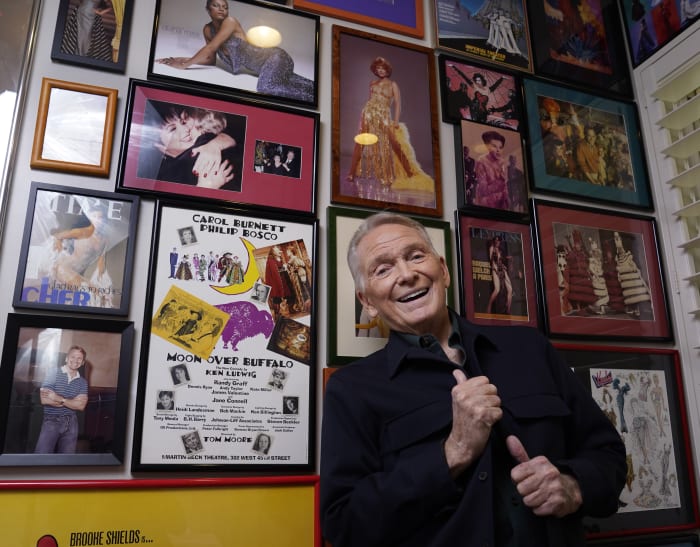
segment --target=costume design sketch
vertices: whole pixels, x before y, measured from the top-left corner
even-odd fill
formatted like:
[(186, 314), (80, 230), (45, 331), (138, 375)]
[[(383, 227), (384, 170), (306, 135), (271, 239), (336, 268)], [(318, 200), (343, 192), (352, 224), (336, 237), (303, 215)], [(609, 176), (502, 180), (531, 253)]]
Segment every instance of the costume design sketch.
[(604, 368), (590, 368), (590, 384), (593, 398), (610, 419), (622, 437), (627, 450), (628, 472), (626, 485), (620, 496), (618, 513), (627, 513), (680, 507), (680, 495), (676, 465), (676, 447), (672, 438), (666, 374), (661, 370), (639, 370)]

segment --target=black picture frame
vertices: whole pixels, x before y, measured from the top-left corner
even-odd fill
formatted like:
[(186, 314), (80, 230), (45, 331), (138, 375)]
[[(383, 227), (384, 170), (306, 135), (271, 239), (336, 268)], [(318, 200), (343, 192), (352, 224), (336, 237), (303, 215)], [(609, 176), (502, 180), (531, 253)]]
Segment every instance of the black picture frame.
[[(697, 499), (682, 375), (679, 354), (674, 349), (579, 345), (555, 343), (555, 347), (617, 429), (626, 446), (629, 481), (621, 492), (618, 513), (606, 518), (584, 517), (584, 528), (588, 539), (672, 532), (697, 528), (700, 519)], [(661, 540), (643, 545), (674, 545)]]
[[(530, 174), (528, 160), (522, 135), (518, 132), (506, 131), (495, 127), (466, 120), (462, 120), (460, 124), (454, 126), (455, 164), (458, 209), (478, 216), (500, 217), (518, 222), (527, 221), (530, 216), (529, 190), (530, 186)], [(477, 169), (478, 161), (482, 161), (487, 165), (496, 165), (499, 161), (503, 166), (505, 179), (506, 195), (498, 198), (496, 193), (489, 190), (489, 173), (497, 173), (498, 170), (486, 167)], [(499, 160), (488, 161), (490, 151), (487, 142), (496, 139), (503, 139)]]
[[(124, 458), (134, 327), (131, 321), (87, 318), (21, 314), (10, 313), (7, 318), (0, 378), (0, 466), (106, 466), (123, 464)], [(73, 453), (33, 453), (43, 422), (39, 389), (45, 379), (50, 385), (51, 371), (62, 365), (65, 355), (75, 345), (82, 347), (86, 352), (83, 377), (87, 380), (87, 403), (83, 412), (77, 412), (78, 437)], [(64, 402), (61, 407), (69, 408)]]
[[(142, 340), (131, 471), (173, 471), (205, 469), (223, 471), (311, 471), (314, 467), (316, 337), (317, 219), (258, 213), (208, 205), (194, 206), (170, 201), (156, 202), (149, 281)], [(161, 391), (171, 392), (173, 401), (166, 417), (158, 407)], [(297, 414), (284, 414), (284, 397), (297, 396)], [(181, 243), (182, 228), (190, 229), (185, 245)], [(264, 451), (256, 441), (264, 436), (269, 441)], [(199, 262), (193, 270), (195, 255)]]
[[(272, 208), (296, 214), (313, 214), (316, 206), (317, 165), (320, 117), (317, 112), (230, 96), (168, 83), (134, 79), (130, 81), (116, 186), (117, 190), (153, 197), (174, 199), (178, 197), (220, 203), (225, 201), (263, 210)], [(201, 148), (200, 144), (214, 144), (223, 136), (229, 140), (217, 154), (221, 164), (213, 163), (214, 169), (194, 175), (197, 158), (190, 151)], [(202, 128), (200, 135), (192, 142), (193, 133), (188, 128), (180, 139), (169, 130), (174, 126), (183, 127), (203, 114), (214, 120), (211, 129)], [(280, 169), (273, 169), (273, 155), (282, 155)], [(227, 174), (229, 180), (213, 184), (217, 175)], [(287, 160), (291, 151), (295, 161), (287, 168)], [(164, 149), (164, 139), (168, 141), (168, 150)]]
[[(117, 5), (122, 8), (117, 10), (113, 4), (102, 6), (88, 4), (88, 0), (60, 0), (51, 54), (51, 60), (102, 70), (124, 73), (126, 68), (132, 16), (135, 0), (124, 0)], [(81, 45), (76, 17), (80, 6), (88, 8), (87, 13), (94, 17), (86, 45)], [(98, 8), (101, 13), (94, 13)]]
[[(438, 58), (438, 64), (441, 98), (442, 120), (447, 123), (459, 124), (463, 119), (494, 126), (498, 128), (522, 131), (523, 116), (522, 85), (520, 76), (508, 71), (477, 63), (461, 58), (440, 54)], [(475, 82), (480, 77), (484, 82)]]
[(527, 4), (532, 36), (538, 36), (532, 43), (535, 73), (581, 86), (617, 94), (628, 98), (632, 96), (632, 88), (617, 0), (583, 0), (579, 2), (569, 11), (545, 8), (545, 0), (528, 0)]
[(60, 311), (101, 315), (128, 315), (130, 303), (134, 250), (140, 200), (138, 196), (77, 188), (37, 182), (31, 183), (13, 300), (13, 307), (21, 308)]
[(617, 539), (597, 541), (591, 541), (586, 544), (592, 547), (697, 547), (700, 543), (698, 536), (693, 534), (675, 535), (662, 534), (658, 535), (639, 537), (633, 539), (621, 540)]
[[(228, 67), (218, 54), (215, 64), (198, 63), (185, 70), (177, 68), (172, 59), (187, 59), (196, 54), (205, 44), (202, 28), (211, 21), (202, 5), (186, 0), (157, 0), (147, 78), (184, 83), (197, 87), (204, 86), (220, 92), (240, 94), (265, 100), (277, 101), (305, 107), (316, 107), (318, 102), (318, 61), (320, 22), (319, 16), (253, 0), (228, 0), (229, 15), (237, 21), (247, 35), (246, 48), (256, 48), (248, 53), (248, 58), (231, 57), (244, 55), (244, 42), (234, 44), (225, 56), (231, 61)], [(251, 44), (250, 28), (271, 27), (281, 40), (277, 47), (258, 47)], [(262, 73), (262, 78), (256, 76), (255, 72)]]

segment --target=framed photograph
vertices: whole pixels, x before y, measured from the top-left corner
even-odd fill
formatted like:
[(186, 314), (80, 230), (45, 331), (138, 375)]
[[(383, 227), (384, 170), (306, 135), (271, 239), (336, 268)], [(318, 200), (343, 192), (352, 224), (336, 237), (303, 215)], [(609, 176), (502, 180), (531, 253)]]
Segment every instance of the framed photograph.
[(124, 0), (117, 2), (101, 0), (60, 0), (51, 56), (52, 60), (99, 69), (124, 73), (126, 65), (134, 0)]
[(169, 471), (198, 469), (236, 471), (248, 470), (307, 471), (314, 469), (313, 428), (315, 421), (316, 333), (316, 218), (258, 215), (220, 208), (157, 202), (148, 293), (143, 331), (132, 465), (132, 471)]
[(659, 251), (655, 218), (537, 200), (533, 200), (538, 247), (542, 297), (546, 329), (549, 336), (601, 340), (642, 340), (646, 342), (667, 342), (673, 340), (673, 336)]
[[(697, 528), (699, 521), (698, 508), (682, 376), (678, 351), (668, 349), (571, 345), (557, 344), (558, 350), (620, 434), (626, 448), (628, 469), (627, 482), (620, 495), (618, 512), (611, 517), (599, 519), (588, 517), (584, 518), (584, 528), (589, 538), (670, 532)], [(697, 538), (689, 544), (687, 539), (668, 540), (659, 538), (654, 542), (634, 545), (674, 546), (698, 545)]]
[(523, 220), (528, 217), (528, 176), (522, 138), (519, 132), (508, 131), (462, 119), (460, 126), (455, 127), (455, 141), (456, 175), (458, 202), (460, 209), (476, 210), (484, 214), (497, 214)]
[(438, 48), (455, 52), (465, 56), (524, 72), (532, 72), (533, 68), (528, 21), (524, 0), (510, 0), (505, 10), (499, 2), (485, 2), (481, 0), (435, 0), (435, 21)]
[(129, 310), (136, 228), (140, 198), (134, 196), (81, 189), (33, 182), (30, 189), (29, 205), (26, 217), (13, 302), (13, 307), (127, 316)]
[(700, 5), (697, 1), (671, 0), (663, 0), (655, 3), (649, 0), (621, 0), (622, 18), (632, 63), (634, 67), (638, 66), (658, 51), (673, 38), (681, 33), (700, 17)]
[(461, 59), (440, 54), (438, 61), (439, 65), (442, 112), (443, 122), (459, 124), (462, 119), (492, 125), (499, 128), (517, 130), (521, 128), (522, 105), (519, 79), (509, 73), (494, 70), (483, 65), (468, 63)]
[(637, 111), (634, 103), (607, 98), (525, 77), (524, 85), (533, 178), (531, 183), (533, 190), (553, 194), (651, 211), (653, 206)]
[[(442, 193), (440, 175), (438, 123), (435, 82), (435, 57), (431, 49), (342, 27), (333, 26), (333, 117), (332, 138), (333, 160), (331, 202), (358, 205), (382, 209), (390, 208), (408, 213), (442, 217)], [(427, 86), (415, 86), (416, 79), (428, 82)]]
[(392, 0), (388, 1), (364, 0), (349, 2), (342, 0), (293, 0), (294, 8), (344, 20), (384, 30), (403, 34), (417, 38), (424, 38), (424, 25), (423, 4), (422, 0)]
[(271, 105), (263, 107), (260, 103), (226, 97), (155, 82), (131, 80), (116, 189), (154, 196), (178, 196), (231, 202), (261, 208), (275, 208), (310, 214), (315, 211), (316, 163), (318, 144), (319, 117), (317, 113)]
[(318, 98), (318, 67), (319, 17), (263, 2), (248, 0), (224, 0), (225, 9), (207, 8), (190, 0), (157, 0), (149, 63), (148, 77), (188, 83), (195, 87), (208, 86), (222, 92), (243, 94), (262, 99), (286, 102), (307, 107), (316, 107)]
[[(284, 545), (288, 547), (323, 547), (318, 514), (319, 492), (319, 478), (317, 474), (274, 476), (175, 478), (142, 478), (119, 480), (13, 480), (0, 482), (0, 502), (3, 506), (3, 521), (23, 524), (8, 527), (4, 535), (6, 544), (14, 546), (63, 547), (71, 545), (125, 545), (148, 544), (159, 546), (188, 543), (195, 546), (230, 545)], [(80, 507), (81, 528), (69, 517), (70, 509)], [(41, 499), (41, 517), (37, 518), (37, 499)]]
[(527, 0), (532, 35), (540, 38), (533, 41), (535, 73), (583, 86), (616, 93), (628, 97), (633, 95), (617, 0), (583, 0), (576, 3), (568, 2), (553, 3), (546, 0)]
[(455, 221), (458, 245), (459, 286), (460, 306), (464, 317), (473, 323), (489, 325), (522, 325), (538, 328), (539, 318), (531, 230), (530, 225), (491, 219), (472, 217), (458, 210), (455, 214)]
[[(346, 365), (383, 347), (386, 343), (388, 336), (388, 330), (381, 322), (370, 320), (355, 294), (355, 286), (346, 261), (347, 250), (353, 234), (360, 225), (372, 212), (363, 210), (335, 207), (328, 207), (327, 211), (328, 219), (328, 232), (327, 249), (329, 264), (328, 289), (328, 366)], [(445, 258), (449, 271), (452, 272), (451, 234), (450, 223), (432, 219), (414, 218), (425, 226), (438, 253)], [(452, 286), (448, 290), (447, 295), (448, 305), (453, 306), (453, 281)]]
[(133, 322), (87, 318), (72, 318), (8, 313), (0, 374), (0, 466), (73, 466), (118, 465), (123, 463), (133, 339)]
[(109, 177), (118, 90), (79, 83), (43, 78), (30, 164), (32, 168), (53, 170), (86, 175)]

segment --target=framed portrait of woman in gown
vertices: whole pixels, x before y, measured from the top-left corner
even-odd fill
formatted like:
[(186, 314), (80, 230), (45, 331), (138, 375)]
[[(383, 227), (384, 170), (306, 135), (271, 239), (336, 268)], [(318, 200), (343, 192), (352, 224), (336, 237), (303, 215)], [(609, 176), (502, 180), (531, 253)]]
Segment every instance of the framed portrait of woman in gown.
[(309, 107), (316, 107), (317, 97), (319, 16), (311, 14), (291, 11), (286, 8), (249, 0), (211, 0), (205, 3), (188, 0), (157, 0), (153, 36), (151, 44), (148, 79), (174, 80), (212, 87), (224, 92), (249, 95), (266, 100), (279, 101)]
[(51, 56), (52, 60), (97, 69), (125, 73), (134, 0), (60, 0)]
[[(390, 208), (408, 213), (442, 217), (442, 192), (440, 176), (437, 94), (435, 82), (435, 57), (432, 49), (337, 26), (333, 26), (333, 118), (332, 135), (333, 165), (331, 202), (358, 205), (381, 209)], [(414, 86), (416, 79), (428, 82), (428, 86)]]

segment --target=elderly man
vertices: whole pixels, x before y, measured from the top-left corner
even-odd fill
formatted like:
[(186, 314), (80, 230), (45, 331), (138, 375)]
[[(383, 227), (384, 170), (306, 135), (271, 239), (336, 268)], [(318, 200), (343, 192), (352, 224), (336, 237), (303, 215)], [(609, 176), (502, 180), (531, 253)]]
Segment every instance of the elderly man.
[(446, 306), (446, 290), (451, 280), (444, 258), (437, 254), (423, 226), (404, 216), (382, 212), (366, 219), (351, 240), (347, 258), (355, 283), (357, 296), (372, 317), (378, 317), (392, 329), (385, 348), (336, 372), (328, 381), (324, 405), (321, 456), (321, 516), (324, 536), (336, 547), (409, 546), (423, 547), (492, 546), (566, 547), (584, 545), (581, 518), (585, 515), (606, 516), (615, 512), (626, 473), (625, 450), (619, 434), (541, 333), (526, 327), (477, 327), (462, 319)]

